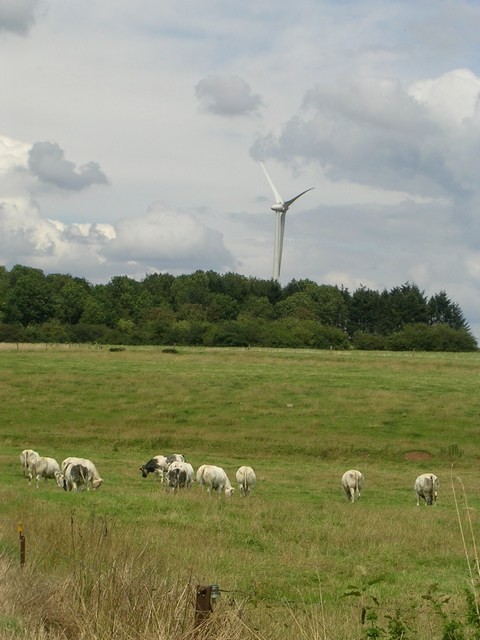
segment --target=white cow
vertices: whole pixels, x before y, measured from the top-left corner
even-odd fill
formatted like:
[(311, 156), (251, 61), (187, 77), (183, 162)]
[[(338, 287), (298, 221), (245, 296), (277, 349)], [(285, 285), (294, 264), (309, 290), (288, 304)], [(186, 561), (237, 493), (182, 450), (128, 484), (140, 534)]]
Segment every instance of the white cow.
[(36, 480), (36, 487), (39, 488), (40, 478), (51, 479), (57, 479), (60, 472), (60, 467), (58, 463), (54, 458), (37, 456), (30, 460), (28, 467), (29, 485), (34, 477)]
[(352, 469), (344, 473), (342, 477), (342, 486), (345, 492), (346, 496), (349, 501), (354, 502), (356, 498), (360, 498), (360, 493), (363, 486), (364, 480), (363, 474), (360, 471)]
[(196, 482), (200, 484), (203, 490), (203, 475), (204, 469), (209, 465), (203, 464), (199, 467), (198, 468), (196, 474)]
[(240, 494), (245, 497), (249, 495), (254, 486), (256, 482), (256, 475), (253, 469), (249, 466), (241, 466), (236, 473), (236, 480), (239, 486)]
[(30, 461), (39, 456), (38, 452), (31, 449), (24, 449), (20, 455), (20, 460), (22, 468), (22, 473), (24, 477), (27, 475), (28, 467)]
[(88, 489), (92, 482), (92, 471), (82, 464), (70, 464), (66, 466), (64, 475), (62, 475), (63, 481), (62, 486), (65, 491), (73, 491), (75, 492), (84, 488)]
[(67, 457), (62, 463), (61, 467), (63, 475), (65, 475), (66, 468), (70, 465), (81, 465), (87, 468), (89, 472), (89, 480), (87, 485), (87, 489), (95, 489), (99, 488), (103, 481), (98, 472), (95, 465), (91, 460), (83, 458), (75, 457)]
[(414, 486), (417, 499), (417, 506), (420, 506), (420, 498), (424, 500), (426, 505), (436, 504), (437, 498), (438, 497), (439, 481), (438, 477), (432, 473), (425, 473), (416, 478)]
[(225, 471), (220, 467), (212, 465), (205, 465), (201, 477), (200, 481), (202, 485), (205, 485), (209, 494), (213, 491), (217, 491), (220, 495), (223, 490), (226, 496), (229, 497), (233, 494), (234, 490)]

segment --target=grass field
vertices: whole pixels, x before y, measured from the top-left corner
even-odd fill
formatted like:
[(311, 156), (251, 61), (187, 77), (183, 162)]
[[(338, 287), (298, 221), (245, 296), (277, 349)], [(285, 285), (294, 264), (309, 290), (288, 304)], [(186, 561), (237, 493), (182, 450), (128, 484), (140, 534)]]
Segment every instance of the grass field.
[[(459, 523), (468, 531), (466, 500), (474, 534), (480, 527), (479, 475), (480, 361), (479, 354), (446, 354), (185, 348), (169, 354), (158, 348), (130, 348), (112, 353), (108, 348), (15, 346), (0, 350), (1, 536), (3, 571), (10, 576), (18, 561), (18, 522), (22, 521), (28, 548), (22, 582), (0, 590), (0, 602), (9, 613), (1, 623), (12, 637), (79, 637), (77, 626), (71, 632), (56, 608), (49, 605), (50, 629), (53, 636), (32, 635), (32, 626), (48, 619), (38, 580), (60, 585), (83, 567), (83, 587), (89, 568), (114, 583), (122, 566), (123, 591), (136, 580), (145, 589), (161, 576), (163, 591), (186, 603), (183, 618), (189, 618), (191, 585), (217, 583), (221, 589), (224, 615), (242, 610), (241, 623), (225, 637), (291, 638), (293, 633), (308, 638), (361, 638), (360, 612), (378, 600), (381, 612), (409, 611), (421, 628), (430, 629), (432, 600), (421, 598), (436, 584), (436, 593), (450, 595), (449, 616), (461, 606), (469, 575)], [(143, 479), (138, 468), (154, 454), (182, 452), (195, 468), (206, 462), (224, 467), (232, 481), (241, 463), (254, 467), (258, 485), (250, 499), (209, 497), (197, 486), (173, 496), (151, 477)], [(64, 493), (50, 480), (37, 490), (22, 477), (18, 455), (26, 447), (59, 460), (74, 454), (94, 460), (105, 482), (98, 492)], [(412, 484), (419, 474), (430, 470), (441, 478), (438, 506), (417, 508)], [(365, 476), (365, 487), (359, 503), (348, 504), (340, 487), (341, 474), (349, 468), (359, 468)], [(135, 638), (133, 632), (103, 629), (86, 638)], [(471, 537), (467, 534), (468, 553), (475, 557)], [(358, 596), (341, 597), (354, 585)], [(187, 638), (188, 619), (180, 629)], [(459, 503), (459, 521), (453, 490)]]

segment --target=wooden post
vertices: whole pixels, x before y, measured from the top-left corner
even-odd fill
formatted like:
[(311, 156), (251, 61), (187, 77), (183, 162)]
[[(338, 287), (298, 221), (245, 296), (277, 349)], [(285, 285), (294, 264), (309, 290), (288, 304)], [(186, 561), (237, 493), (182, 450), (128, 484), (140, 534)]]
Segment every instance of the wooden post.
[(20, 544), (20, 565), (23, 569), (23, 567), (25, 563), (25, 537), (23, 534), (23, 526), (21, 522), (18, 523), (18, 528)]
[(213, 610), (212, 606), (211, 597), (212, 585), (197, 585), (196, 590), (196, 599), (195, 610), (194, 629), (197, 630), (201, 626), (210, 615)]

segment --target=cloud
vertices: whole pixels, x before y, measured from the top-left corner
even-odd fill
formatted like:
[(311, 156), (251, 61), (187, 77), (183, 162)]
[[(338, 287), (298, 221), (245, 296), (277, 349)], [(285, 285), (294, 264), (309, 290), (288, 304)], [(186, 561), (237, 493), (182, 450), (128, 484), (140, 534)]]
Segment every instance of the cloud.
[(104, 254), (110, 258), (118, 260), (132, 261), (160, 269), (174, 270), (211, 269), (220, 271), (233, 270), (235, 266), (235, 259), (225, 247), (221, 234), (217, 231), (206, 226), (197, 218), (190, 214), (171, 210), (160, 203), (156, 203), (149, 207), (144, 217), (120, 219), (115, 225), (116, 238), (106, 247)]
[(465, 124), (479, 112), (480, 80), (473, 72), (467, 69), (457, 69), (436, 78), (419, 81), (410, 86), (408, 93), (420, 104), (424, 105), (435, 120), (448, 126), (455, 127), (460, 127)]
[(193, 215), (168, 210), (159, 204), (152, 205), (144, 215), (120, 220), (116, 224), (86, 223), (66, 224), (60, 221), (44, 218), (35, 202), (27, 198), (3, 199), (0, 203), (0, 264), (11, 265), (18, 263), (32, 265), (50, 272), (67, 272), (101, 282), (115, 275), (124, 274), (134, 277), (141, 277), (150, 272), (165, 271), (176, 274), (198, 269), (213, 270), (220, 272), (233, 271), (236, 265), (234, 258), (226, 248), (220, 233), (206, 226)]
[(195, 89), (196, 96), (204, 110), (222, 116), (235, 116), (250, 115), (257, 112), (262, 103), (260, 96), (253, 93), (249, 84), (243, 79), (237, 76), (231, 75), (211, 75), (201, 80), (197, 85)]
[(29, 153), (28, 165), (30, 170), (42, 183), (56, 186), (62, 189), (77, 191), (82, 190), (96, 184), (107, 184), (107, 179), (105, 175), (101, 170), (99, 164), (95, 162), (90, 162), (81, 166), (77, 170), (75, 164), (65, 159), (63, 150), (56, 143), (46, 142), (35, 142)]
[(416, 83), (410, 88), (404, 88), (398, 81), (364, 77), (348, 78), (331, 86), (318, 86), (307, 92), (302, 111), (289, 120), (278, 135), (271, 132), (258, 138), (250, 151), (255, 158), (270, 155), (284, 161), (294, 156), (320, 165), (325, 175), (332, 180), (344, 180), (386, 189), (401, 190), (411, 194), (434, 198), (441, 197), (460, 199), (470, 197), (479, 184), (480, 170), (476, 157), (480, 136), (480, 113), (478, 109), (480, 90), (480, 79), (470, 72), (454, 71), (434, 79)]
[(36, 15), (40, 6), (40, 0), (1, 0), (0, 5), (0, 31), (12, 32), (21, 35), (25, 35), (35, 23)]
[(27, 198), (17, 198), (15, 199), (4, 199), (0, 204), (0, 259), (2, 264), (11, 265), (18, 263), (36, 266), (48, 272), (55, 271), (81, 273), (91, 273), (94, 268), (98, 269), (106, 260), (101, 254), (101, 248), (113, 234), (107, 229), (97, 229), (95, 225), (68, 225), (44, 218), (36, 204)]

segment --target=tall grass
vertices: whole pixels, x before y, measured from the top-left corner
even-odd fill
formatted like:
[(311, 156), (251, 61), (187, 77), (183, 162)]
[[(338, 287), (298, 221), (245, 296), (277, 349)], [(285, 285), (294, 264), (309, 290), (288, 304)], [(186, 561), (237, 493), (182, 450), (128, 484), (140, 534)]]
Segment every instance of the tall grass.
[[(159, 349), (127, 349), (123, 351), (44, 348), (0, 352), (0, 431), (1, 569), (5, 579), (0, 591), (4, 637), (57, 638), (90, 638), (192, 637), (195, 584), (219, 583), (223, 595), (211, 623), (220, 625), (210, 634), (220, 638), (360, 638), (367, 630), (362, 611), (378, 616), (377, 626), (390, 635), (405, 622), (421, 637), (441, 637), (444, 621), (431, 611), (444, 595), (457, 618), (466, 610), (465, 587), (473, 593), (457, 516), (469, 517), (468, 531), (474, 535), (479, 523), (477, 484), (478, 354), (387, 354), (257, 350), (178, 349), (178, 354), (165, 354)], [(196, 468), (207, 461), (224, 467), (232, 480), (239, 465), (248, 463), (256, 469), (258, 484), (251, 499), (209, 497), (197, 486), (173, 496), (151, 478), (142, 479), (138, 467), (153, 454), (183, 452)], [(60, 491), (50, 480), (37, 491), (22, 478), (18, 455), (27, 446), (59, 459), (76, 454), (94, 459), (105, 482), (98, 492), (71, 494)], [(431, 469), (441, 480), (438, 507), (416, 508), (413, 489), (414, 477)], [(361, 500), (353, 505), (346, 502), (339, 482), (343, 471), (359, 467), (367, 479)], [(27, 564), (21, 572), (18, 567), (18, 521), (22, 520), (27, 541)], [(457, 496), (449, 482), (452, 460), (467, 489)], [(351, 585), (359, 595), (343, 597)]]

